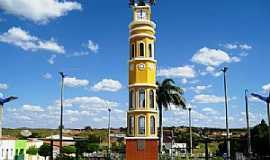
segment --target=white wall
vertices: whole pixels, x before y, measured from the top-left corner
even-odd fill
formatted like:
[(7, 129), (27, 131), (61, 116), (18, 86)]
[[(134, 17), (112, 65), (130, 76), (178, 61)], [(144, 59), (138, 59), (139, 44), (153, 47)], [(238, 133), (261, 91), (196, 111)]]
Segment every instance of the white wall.
[(0, 140), (0, 159), (3, 160), (13, 160), (15, 155), (15, 142), (17, 141), (13, 140)]

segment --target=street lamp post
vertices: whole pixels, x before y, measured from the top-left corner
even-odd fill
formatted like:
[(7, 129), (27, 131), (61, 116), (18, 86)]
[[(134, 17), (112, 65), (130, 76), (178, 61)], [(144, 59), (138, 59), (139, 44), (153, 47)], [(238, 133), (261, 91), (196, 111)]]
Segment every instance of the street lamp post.
[(190, 154), (192, 157), (192, 148), (193, 150), (192, 145), (193, 147), (192, 142), (192, 133), (191, 120), (191, 107), (188, 108), (189, 114), (189, 127), (190, 141)]
[(227, 149), (227, 159), (230, 160), (231, 157), (230, 152), (230, 142), (229, 138), (230, 138), (229, 132), (228, 119), (228, 105), (227, 90), (227, 84), (226, 77), (226, 73), (228, 69), (229, 68), (225, 67), (221, 70), (224, 74), (224, 89), (225, 97), (224, 95), (225, 101), (225, 106), (226, 118), (225, 116), (226, 120), (226, 133)]
[(9, 102), (18, 98), (19, 97), (10, 96), (12, 97), (4, 98), (5, 99), (0, 98), (0, 141), (2, 137), (2, 125), (3, 111), (4, 104)]
[(268, 122), (268, 130), (269, 134), (268, 132), (269, 136), (268, 135), (269, 139), (268, 137), (269, 141), (269, 148), (270, 146), (270, 89), (269, 91), (269, 96), (267, 97), (262, 96), (258, 94), (252, 93), (251, 95), (265, 102), (266, 102), (267, 108)]
[(60, 125), (59, 129), (60, 133), (59, 138), (60, 136), (60, 143), (59, 148), (60, 146), (59, 150), (60, 152), (60, 156), (61, 160), (63, 158), (62, 154), (62, 150), (63, 134), (63, 101), (64, 85), (64, 79), (66, 75), (65, 76), (63, 72), (59, 72), (59, 73), (61, 77), (61, 104), (60, 119)]
[(111, 141), (110, 137), (111, 129), (111, 109), (108, 103), (108, 114), (109, 112), (108, 117), (109, 115), (108, 124), (108, 154), (109, 160), (111, 159)]
[(252, 155), (251, 142), (251, 135), (250, 131), (249, 118), (249, 114), (248, 99), (248, 94), (247, 96), (248, 91), (246, 88), (245, 92), (245, 96), (246, 110), (246, 117), (247, 125), (248, 139), (248, 157), (250, 160)]

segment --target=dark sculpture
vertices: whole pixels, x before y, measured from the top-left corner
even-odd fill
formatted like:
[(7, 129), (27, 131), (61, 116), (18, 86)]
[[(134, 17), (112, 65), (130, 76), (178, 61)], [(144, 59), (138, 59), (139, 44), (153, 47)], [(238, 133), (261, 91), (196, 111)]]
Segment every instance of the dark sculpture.
[(136, 2), (137, 1), (138, 6), (145, 6), (146, 3), (151, 4), (149, 5), (154, 5), (156, 2), (156, 0), (148, 0), (148, 2), (145, 2), (146, 0), (129, 0), (129, 4), (130, 6), (134, 6)]
[(0, 98), (0, 105), (4, 105), (5, 103), (9, 102), (18, 98), (18, 97), (11, 96), (9, 97), (4, 99)]
[(270, 93), (268, 97), (266, 97), (253, 93), (251, 95), (267, 103), (270, 103)]

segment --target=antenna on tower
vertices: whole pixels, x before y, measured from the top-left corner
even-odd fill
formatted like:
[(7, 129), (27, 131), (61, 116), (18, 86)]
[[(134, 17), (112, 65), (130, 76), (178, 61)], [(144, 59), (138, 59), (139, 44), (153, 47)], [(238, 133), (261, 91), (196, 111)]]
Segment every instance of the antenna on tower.
[(134, 6), (135, 4), (135, 0), (129, 0), (129, 6)]
[(156, 4), (156, 0), (149, 0), (149, 4), (151, 5), (155, 5)]

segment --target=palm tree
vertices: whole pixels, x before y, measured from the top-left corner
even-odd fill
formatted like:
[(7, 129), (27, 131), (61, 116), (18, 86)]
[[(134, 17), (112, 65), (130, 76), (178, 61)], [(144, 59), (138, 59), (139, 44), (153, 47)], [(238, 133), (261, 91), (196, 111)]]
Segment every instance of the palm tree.
[(174, 105), (177, 107), (184, 109), (186, 109), (186, 104), (185, 99), (183, 96), (184, 92), (183, 89), (175, 85), (175, 82), (171, 79), (166, 79), (160, 84), (161, 83), (157, 82), (158, 89), (157, 87), (157, 101), (159, 112), (159, 123), (160, 131), (159, 135), (160, 143), (160, 152), (162, 152), (163, 142), (163, 108), (166, 110), (168, 110), (170, 106), (170, 105)]

